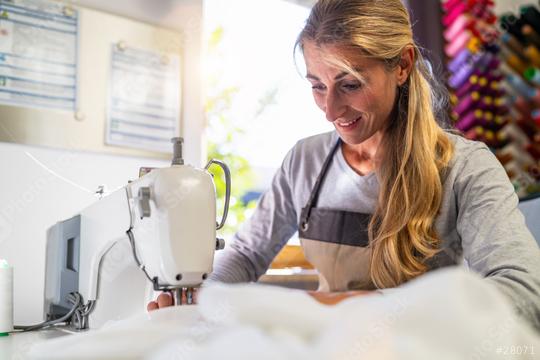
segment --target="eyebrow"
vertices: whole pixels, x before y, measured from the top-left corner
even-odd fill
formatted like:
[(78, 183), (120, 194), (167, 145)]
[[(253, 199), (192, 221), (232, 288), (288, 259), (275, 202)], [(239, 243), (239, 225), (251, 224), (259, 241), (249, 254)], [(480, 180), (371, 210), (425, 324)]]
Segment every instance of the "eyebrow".
[[(339, 80), (344, 77), (350, 74), (351, 73), (343, 71), (334, 77), (334, 80)], [(311, 79), (313, 80), (320, 81), (320, 79), (316, 76), (312, 74), (308, 73), (307, 72), (306, 77), (307, 79)], [(358, 72), (362, 72), (362, 69), (358, 68), (353, 69)]]

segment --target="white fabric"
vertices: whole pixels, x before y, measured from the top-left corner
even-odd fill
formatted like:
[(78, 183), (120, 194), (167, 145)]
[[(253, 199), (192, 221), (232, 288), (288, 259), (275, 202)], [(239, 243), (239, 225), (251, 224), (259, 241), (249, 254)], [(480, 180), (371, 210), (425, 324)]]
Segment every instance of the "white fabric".
[[(33, 359), (96, 359), (111, 358), (134, 359), (396, 359), (449, 359), (537, 359), (540, 352), (540, 335), (514, 315), (506, 298), (490, 283), (460, 268), (451, 268), (432, 272), (399, 288), (380, 294), (351, 298), (335, 306), (321, 305), (303, 292), (255, 284), (243, 284), (231, 285), (217, 284), (202, 290), (197, 307), (175, 307), (161, 310), (118, 323), (90, 333), (50, 340), (35, 346), (31, 352)], [(511, 354), (513, 348), (516, 353), (519, 346), (522, 354)], [(523, 354), (527, 345), (528, 354)]]

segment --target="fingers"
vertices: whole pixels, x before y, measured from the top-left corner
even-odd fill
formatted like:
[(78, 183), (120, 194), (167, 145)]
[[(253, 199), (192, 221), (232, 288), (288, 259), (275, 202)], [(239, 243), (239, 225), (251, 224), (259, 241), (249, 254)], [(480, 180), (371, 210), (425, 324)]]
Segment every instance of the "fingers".
[(152, 301), (147, 305), (147, 310), (148, 312), (159, 309), (159, 307), (157, 303), (158, 302)]
[(159, 308), (168, 307), (173, 305), (173, 299), (170, 293), (166, 292), (164, 292), (160, 294), (157, 299), (157, 303)]
[(152, 301), (147, 304), (147, 310), (148, 312), (156, 310), (160, 308), (167, 307), (173, 305), (173, 301), (172, 297), (169, 293), (165, 292), (159, 295), (156, 301)]

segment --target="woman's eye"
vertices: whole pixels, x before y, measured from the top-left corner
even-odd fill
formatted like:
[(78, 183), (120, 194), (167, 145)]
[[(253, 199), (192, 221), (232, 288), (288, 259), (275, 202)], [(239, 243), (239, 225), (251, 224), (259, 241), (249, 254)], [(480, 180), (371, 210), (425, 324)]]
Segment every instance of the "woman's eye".
[(318, 84), (314, 84), (313, 86), (312, 84), (312, 89), (317, 91), (321, 91), (325, 90), (325, 86), (323, 85)]
[(341, 86), (346, 90), (351, 91), (357, 90), (361, 88), (361, 84), (359, 83), (345, 83)]

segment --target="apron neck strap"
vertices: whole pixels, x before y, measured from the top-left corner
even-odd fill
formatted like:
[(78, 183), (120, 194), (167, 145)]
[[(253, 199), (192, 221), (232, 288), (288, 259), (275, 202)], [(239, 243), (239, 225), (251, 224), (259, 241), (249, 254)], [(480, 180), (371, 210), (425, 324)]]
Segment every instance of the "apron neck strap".
[(317, 178), (314, 186), (311, 192), (310, 197), (305, 207), (306, 211), (305, 211), (301, 220), (301, 227), (308, 223), (309, 218), (310, 214), (312, 208), (316, 205), (319, 193), (320, 188), (325, 176), (333, 156), (341, 144), (341, 140), (338, 136), (338, 139), (327, 156), (323, 164), (320, 172)]

